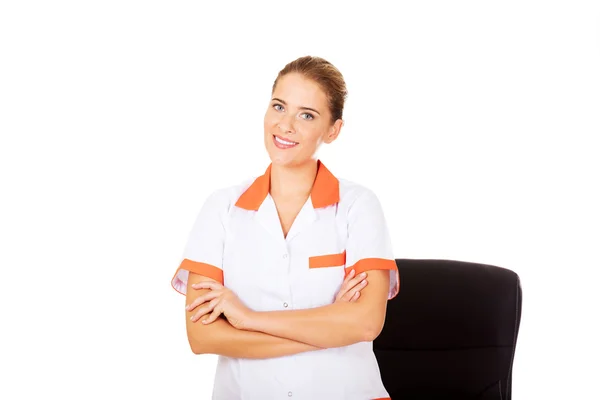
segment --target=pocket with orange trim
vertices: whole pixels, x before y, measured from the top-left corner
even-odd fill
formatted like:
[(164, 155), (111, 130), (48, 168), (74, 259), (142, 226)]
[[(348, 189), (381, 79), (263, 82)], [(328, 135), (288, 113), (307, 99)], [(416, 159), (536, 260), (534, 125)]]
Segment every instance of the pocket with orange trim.
[(345, 266), (346, 260), (346, 251), (341, 252), (343, 253), (338, 253), (322, 255), (309, 257), (309, 269), (321, 268), (334, 267)]

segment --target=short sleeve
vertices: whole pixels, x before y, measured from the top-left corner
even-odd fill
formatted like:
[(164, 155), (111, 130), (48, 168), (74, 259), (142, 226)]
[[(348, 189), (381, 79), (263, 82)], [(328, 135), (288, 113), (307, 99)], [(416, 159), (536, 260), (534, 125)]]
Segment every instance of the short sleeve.
[(176, 291), (184, 295), (186, 294), (189, 272), (199, 274), (223, 283), (223, 275), (222, 266), (225, 230), (224, 225), (224, 219), (226, 215), (227, 205), (221, 191), (215, 191), (207, 198), (200, 211), (193, 225), (185, 247), (181, 262), (172, 279), (171, 284)]
[(346, 249), (346, 264), (348, 274), (353, 268), (358, 273), (370, 270), (390, 270), (390, 283), (388, 299), (394, 298), (398, 293), (400, 280), (387, 225), (381, 205), (376, 195), (370, 189), (365, 189), (365, 192), (360, 195), (350, 207), (348, 211), (348, 237)]

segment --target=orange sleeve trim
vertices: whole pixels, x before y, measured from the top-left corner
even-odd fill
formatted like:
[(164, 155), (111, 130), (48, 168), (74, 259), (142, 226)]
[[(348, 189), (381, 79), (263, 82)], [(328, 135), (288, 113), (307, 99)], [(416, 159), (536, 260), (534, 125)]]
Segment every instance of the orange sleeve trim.
[(389, 291), (388, 300), (390, 300), (394, 298), (398, 295), (400, 287), (400, 280), (398, 268), (395, 260), (386, 259), (380, 258), (366, 258), (358, 261), (353, 266), (345, 268), (345, 278), (354, 268), (356, 275), (357, 275), (363, 272), (371, 270), (389, 270), (390, 272), (394, 271), (396, 276), (395, 287)]
[(219, 268), (210, 264), (199, 262), (193, 261), (188, 259), (184, 259), (180, 265), (179, 269), (184, 269), (194, 273), (200, 275), (213, 279), (222, 284), (224, 283), (223, 271)]
[(340, 266), (344, 266), (346, 261), (346, 251), (338, 254), (333, 254), (309, 257), (309, 268), (319, 268)]
[(183, 269), (193, 273), (207, 277), (213, 279), (222, 284), (223, 284), (224, 280), (223, 275), (223, 271), (219, 268), (210, 264), (199, 262), (193, 261), (188, 259), (184, 259), (176, 271), (174, 275), (173, 279), (177, 276), (178, 272)]
[(350, 267), (347, 267), (345, 271), (346, 275), (349, 274), (352, 269), (354, 269), (357, 275), (363, 272), (370, 270), (397, 270), (397, 266), (395, 260), (386, 259), (380, 258), (365, 258), (360, 260)]

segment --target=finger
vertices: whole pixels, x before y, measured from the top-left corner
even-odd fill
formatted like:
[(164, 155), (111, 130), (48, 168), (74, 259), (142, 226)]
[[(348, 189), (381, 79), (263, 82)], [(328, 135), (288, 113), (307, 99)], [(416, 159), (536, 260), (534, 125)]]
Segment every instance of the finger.
[(186, 306), (186, 311), (191, 311), (200, 305), (213, 299), (219, 296), (220, 296), (221, 292), (219, 291), (214, 291), (212, 290), (196, 298), (193, 302)]
[(191, 317), (191, 322), (195, 322), (205, 315), (211, 312), (216, 307), (220, 300), (220, 298), (215, 298), (209, 303), (199, 308), (195, 314)]
[(367, 276), (367, 274), (368, 273), (364, 272), (360, 274), (359, 274), (348, 283), (349, 289), (353, 288), (360, 284), (363, 281), (361, 280), (365, 280)]
[(345, 283), (340, 289), (336, 297), (338, 300), (342, 299), (346, 301), (349, 301), (354, 292), (349, 292), (355, 287), (360, 284), (360, 282), (366, 278), (367, 274), (364, 272), (354, 278)]
[(344, 279), (342, 284), (337, 294), (336, 295), (336, 300), (340, 300), (347, 292), (351, 287), (349, 283), (354, 276), (355, 275), (355, 271), (353, 268), (346, 276)]
[(360, 296), (360, 291), (356, 291), (355, 293), (350, 300), (350, 302), (355, 302)]
[(204, 294), (196, 298), (193, 302), (186, 306), (186, 310), (188, 311), (192, 311), (193, 310), (200, 305), (217, 297), (221, 294), (219, 291), (215, 291), (211, 290), (211, 291)]
[(361, 293), (359, 292), (367, 285), (367, 281), (368, 280), (364, 279), (356, 285), (349, 290), (343, 298), (347, 301), (351, 301), (357, 293)]
[(222, 313), (220, 307), (216, 307), (210, 315), (206, 319), (202, 320), (202, 323), (206, 325), (211, 323), (215, 321), (220, 315)]
[(343, 281), (340, 291), (344, 291), (344, 289), (348, 287), (348, 285), (349, 281), (353, 278), (355, 274), (355, 270), (353, 268), (346, 276)]
[(355, 275), (355, 269), (352, 269), (347, 275), (344, 280), (344, 283), (346, 283), (350, 281)]
[(215, 290), (219, 289), (223, 287), (219, 282), (213, 281), (202, 281), (204, 282), (200, 282), (192, 284), (192, 288), (197, 289), (210, 289)]

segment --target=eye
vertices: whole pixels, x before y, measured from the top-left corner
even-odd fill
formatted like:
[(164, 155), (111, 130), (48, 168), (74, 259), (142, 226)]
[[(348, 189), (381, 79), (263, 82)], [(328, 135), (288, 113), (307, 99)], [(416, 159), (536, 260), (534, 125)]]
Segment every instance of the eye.
[[(273, 109), (274, 108), (278, 111), (280, 111), (284, 108), (281, 105), (276, 103), (276, 104), (273, 105)], [(279, 107), (282, 109), (277, 108)]]
[(312, 114), (308, 113), (303, 113), (302, 115), (306, 116), (309, 118), (305, 118), (303, 119), (309, 120), (313, 120), (314, 118), (314, 116)]

